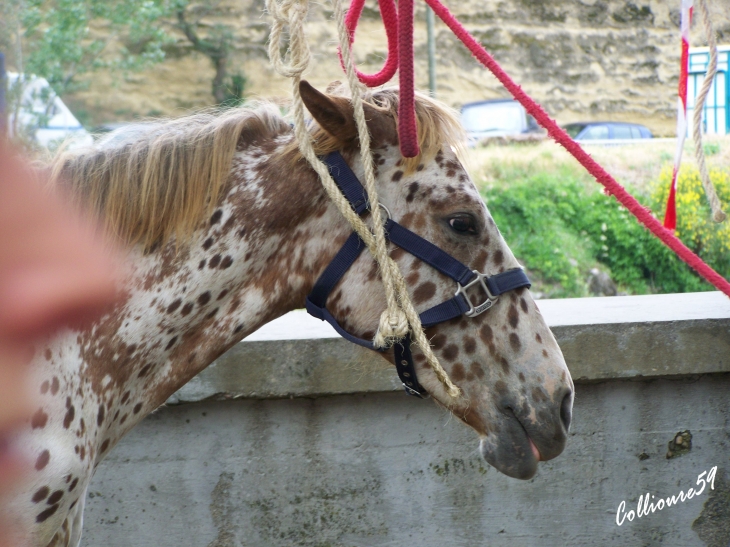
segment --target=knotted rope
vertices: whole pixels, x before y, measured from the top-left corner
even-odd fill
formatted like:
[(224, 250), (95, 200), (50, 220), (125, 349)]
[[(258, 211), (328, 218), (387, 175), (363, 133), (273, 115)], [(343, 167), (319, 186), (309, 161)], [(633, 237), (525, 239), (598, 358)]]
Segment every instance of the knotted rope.
[[(415, 342), (423, 353), (450, 398), (457, 399), (462, 392), (453, 384), (435, 356), (421, 325), (420, 318), (410, 299), (404, 279), (397, 265), (390, 257), (388, 252), (383, 220), (378, 199), (372, 156), (370, 152), (370, 137), (365, 118), (361, 93), (351, 58), (350, 36), (346, 26), (341, 0), (334, 0), (335, 16), (337, 20), (341, 54), (346, 68), (360, 144), (360, 153), (365, 175), (365, 185), (371, 205), (370, 209), (373, 225), (372, 231), (354, 211), (333, 180), (326, 165), (318, 158), (313, 148), (310, 135), (306, 128), (303, 103), (299, 88), (302, 74), (309, 64), (310, 54), (303, 25), (308, 9), (308, 0), (266, 0), (267, 9), (274, 19), (269, 46), (269, 57), (277, 72), (292, 79), (294, 127), (299, 148), (303, 156), (317, 173), (327, 193), (344, 217), (364, 242), (378, 264), (386, 294), (387, 308), (381, 316), (379, 327), (374, 339), (376, 347), (385, 348), (402, 339), (411, 331)], [(290, 62), (286, 64), (281, 54), (280, 42), (286, 27), (290, 30), (288, 47)]]
[(709, 176), (705, 161), (704, 151), (702, 145), (702, 114), (705, 101), (715, 76), (717, 68), (717, 47), (714, 32), (710, 18), (706, 0), (698, 0), (698, 5), (702, 18), (709, 50), (709, 61), (705, 78), (696, 99), (693, 117), (693, 137), (695, 141), (695, 155), (703, 186), (712, 211), (712, 219), (716, 222), (723, 222), (727, 217), (723, 210), (719, 199)]

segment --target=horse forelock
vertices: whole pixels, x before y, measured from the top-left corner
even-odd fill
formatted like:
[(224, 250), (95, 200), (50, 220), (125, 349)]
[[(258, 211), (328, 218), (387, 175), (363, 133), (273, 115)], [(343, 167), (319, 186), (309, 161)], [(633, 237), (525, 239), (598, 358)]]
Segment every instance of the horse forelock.
[(178, 241), (185, 241), (217, 204), (229, 178), (233, 155), (237, 149), (262, 139), (270, 139), (291, 128), (273, 103), (261, 103), (252, 108), (237, 108), (224, 111), (206, 111), (176, 119), (140, 123), (113, 133), (92, 147), (60, 152), (52, 162), (53, 181), (66, 189), (76, 203), (98, 217), (109, 232), (127, 244), (140, 244), (148, 248), (176, 237)]
[[(432, 160), (444, 146), (453, 150), (459, 157), (463, 157), (466, 140), (466, 135), (459, 118), (458, 112), (447, 105), (422, 93), (415, 92), (415, 108), (417, 127), (417, 136), (420, 150), (418, 155), (412, 158), (404, 158), (401, 164), (406, 173), (410, 174), (417, 169), (418, 165)], [(397, 88), (386, 88), (373, 92), (368, 92), (363, 95), (363, 100), (373, 106), (396, 126), (398, 121), (399, 93)], [(312, 133), (315, 152), (320, 156), (343, 148), (346, 144), (337, 139), (315, 124)], [(350, 92), (342, 85), (330, 85), (327, 90), (330, 94), (348, 97)], [(290, 156), (293, 161), (300, 161), (302, 157), (295, 142), (291, 144)], [(393, 132), (393, 142), (386, 144), (397, 144), (397, 134)], [(377, 146), (382, 143), (373, 142), (373, 146)], [(376, 120), (368, 120), (371, 124)]]

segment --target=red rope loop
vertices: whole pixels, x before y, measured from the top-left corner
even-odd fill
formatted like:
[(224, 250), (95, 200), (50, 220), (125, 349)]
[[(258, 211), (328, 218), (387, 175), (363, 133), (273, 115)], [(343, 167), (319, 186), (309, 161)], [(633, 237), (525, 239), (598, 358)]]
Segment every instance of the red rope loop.
[[(369, 87), (376, 87), (384, 84), (392, 78), (398, 68), (398, 32), (397, 23), (398, 17), (394, 0), (379, 0), (379, 6), (380, 12), (385, 26), (388, 48), (386, 60), (382, 69), (374, 74), (365, 74), (354, 68), (359, 80)], [(350, 45), (354, 45), (355, 31), (364, 6), (365, 0), (353, 0), (347, 13), (345, 21), (350, 37)], [(340, 62), (344, 71), (344, 61), (339, 51)]]

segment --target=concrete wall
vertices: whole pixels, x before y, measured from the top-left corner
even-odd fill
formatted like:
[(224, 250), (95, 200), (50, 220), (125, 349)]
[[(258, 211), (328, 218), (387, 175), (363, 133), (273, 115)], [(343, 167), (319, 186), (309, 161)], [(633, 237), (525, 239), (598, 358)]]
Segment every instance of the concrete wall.
[[(145, 420), (103, 461), (89, 490), (83, 546), (349, 546), (394, 545), (585, 546), (670, 545), (728, 547), (730, 539), (730, 300), (718, 293), (683, 295), (542, 301), (540, 307), (557, 336), (577, 383), (574, 419), (568, 448), (558, 459), (542, 464), (536, 477), (526, 483), (503, 476), (480, 460), (475, 434), (429, 402), (400, 394), (394, 372), (377, 364), (370, 355), (333, 337), (323, 325), (293, 314), (251, 336), (176, 394), (167, 406)], [(633, 510), (643, 493), (665, 498), (696, 486), (697, 476), (717, 466), (714, 488), (684, 502), (618, 526), (615, 513), (622, 500)], [(692, 433), (692, 450), (667, 460), (667, 444), (685, 429)], [(281, 340), (282, 331), (290, 337), (295, 323), (301, 340)]]

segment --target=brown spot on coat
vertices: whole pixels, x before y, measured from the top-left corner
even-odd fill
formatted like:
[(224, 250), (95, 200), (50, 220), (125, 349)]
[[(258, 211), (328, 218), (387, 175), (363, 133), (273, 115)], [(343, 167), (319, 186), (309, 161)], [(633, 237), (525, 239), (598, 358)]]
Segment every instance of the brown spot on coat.
[(105, 414), (105, 408), (104, 404), (100, 404), (99, 407), (97, 417), (97, 426), (101, 426), (104, 420)]
[(516, 333), (511, 333), (509, 336), (510, 345), (515, 352), (519, 351), (521, 347), (521, 343), (519, 337)]
[(208, 267), (211, 269), (213, 269), (217, 268), (222, 258), (220, 254), (216, 254), (210, 259)]
[(451, 361), (455, 360), (459, 354), (459, 347), (455, 344), (450, 344), (444, 349), (443, 354), (444, 359)]
[(528, 306), (526, 301), (523, 296), (520, 299), (520, 305), (524, 313), (528, 313)]
[(542, 351), (542, 355), (546, 358), (548, 357), (548, 353), (544, 348)]
[(44, 353), (44, 356), (46, 360), (50, 361), (52, 358), (52, 354), (51, 350), (47, 348)]
[(38, 503), (44, 500), (49, 495), (50, 491), (49, 486), (43, 486), (35, 492), (32, 498), (32, 503)]
[(169, 350), (176, 342), (178, 338), (177, 336), (173, 336), (175, 337), (171, 338), (167, 345), (165, 349), (165, 351)]
[(403, 171), (399, 170), (397, 170), (392, 176), (391, 178), (392, 182), (399, 182), (401, 179), (404, 173)]
[(419, 183), (414, 181), (408, 187), (408, 193), (406, 199), (406, 201), (410, 203), (414, 200), (415, 196), (419, 189)]
[(445, 334), (441, 333), (433, 337), (430, 341), (432, 345), (433, 349), (438, 350), (442, 348), (445, 344), (447, 340), (447, 338)]
[(74, 479), (71, 483), (68, 490), (71, 492), (75, 489), (79, 481), (79, 477), (75, 478)]
[(65, 429), (69, 429), (72, 422), (75, 416), (75, 409), (73, 405), (71, 405), (67, 410), (66, 414), (63, 421), (63, 425)]
[(414, 294), (414, 300), (415, 304), (420, 304), (427, 301), (433, 297), (436, 291), (436, 285), (432, 282), (429, 281), (421, 284), (415, 289)]
[(465, 350), (467, 354), (472, 354), (475, 352), (476, 348), (476, 341), (473, 337), (469, 336), (464, 336), (463, 340), (464, 344), (464, 350)]
[(464, 367), (461, 363), (457, 363), (452, 366), (451, 372), (451, 376), (453, 381), (458, 382), (464, 380), (465, 376), (465, 372)]
[(504, 260), (504, 255), (502, 251), (501, 250), (497, 250), (494, 254), (493, 259), (495, 264), (498, 266), (502, 264)]
[(42, 383), (40, 391), (41, 394), (45, 394), (48, 392), (50, 385), (49, 380), (48, 382), (47, 380)]
[(175, 300), (168, 306), (167, 311), (168, 314), (173, 312), (178, 309), (182, 302), (179, 298)]
[(58, 392), (60, 387), (60, 383), (58, 378), (54, 376), (51, 383), (51, 387), (50, 390), (52, 395), (56, 395)]
[(218, 313), (219, 309), (220, 308), (216, 308), (206, 315), (206, 319), (210, 319), (213, 317)]
[(226, 269), (230, 267), (232, 265), (233, 261), (232, 256), (228, 255), (221, 261), (220, 268), (221, 269)]
[(138, 414), (140, 411), (142, 407), (142, 403), (137, 403), (134, 408), (133, 410), (134, 414)]
[(479, 331), (479, 335), (482, 340), (485, 344), (492, 344), (494, 336), (491, 327), (486, 324), (481, 327)]
[(48, 419), (48, 415), (42, 409), (38, 409), (33, 416), (31, 421), (32, 429), (39, 429), (44, 427), (47, 423)]
[(38, 457), (35, 464), (35, 469), (39, 471), (44, 469), (50, 460), (50, 452), (47, 450), (43, 450)]
[(198, 304), (202, 306), (206, 305), (210, 300), (211, 299), (211, 295), (209, 291), (207, 291), (203, 293), (198, 297)]
[(205, 260), (207, 259), (202, 259), (199, 264), (198, 269), (201, 270), (205, 267), (207, 261)]
[(181, 311), (181, 315), (183, 316), (187, 316), (192, 310), (194, 306), (195, 305), (191, 302), (187, 302), (183, 307)]
[(519, 322), (519, 315), (517, 310), (513, 303), (509, 306), (508, 317), (508, 321), (510, 325), (513, 329), (516, 328)]
[(48, 505), (52, 505), (57, 503), (62, 498), (64, 494), (64, 490), (57, 490), (48, 498), (47, 503)]
[(477, 377), (481, 379), (485, 376), (485, 372), (481, 366), (478, 362), (475, 361), (471, 363), (470, 368), (471, 372)]
[(104, 453), (108, 448), (110, 443), (110, 439), (105, 439), (102, 444), (100, 448), (100, 453)]
[(56, 504), (37, 515), (36, 522), (41, 523), (51, 517), (58, 509), (59, 505)]
[(221, 209), (219, 209), (215, 211), (211, 217), (210, 222), (211, 225), (214, 225), (218, 223), (221, 219), (223, 213)]
[(208, 237), (203, 244), (203, 248), (204, 250), (208, 250), (212, 245), (214, 241), (212, 237)]
[(537, 333), (535, 337), (535, 338), (538, 343), (542, 343), (542, 339), (539, 333)]
[(546, 393), (542, 387), (538, 386), (532, 389), (532, 397), (535, 402), (542, 402), (548, 400), (547, 394)]

